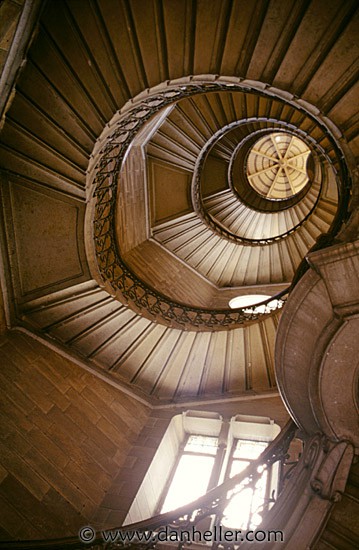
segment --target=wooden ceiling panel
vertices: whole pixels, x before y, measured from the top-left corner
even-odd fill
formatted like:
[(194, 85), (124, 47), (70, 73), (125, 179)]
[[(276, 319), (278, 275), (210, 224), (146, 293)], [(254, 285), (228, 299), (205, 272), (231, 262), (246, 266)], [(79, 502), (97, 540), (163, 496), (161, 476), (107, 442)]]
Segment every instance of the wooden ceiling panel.
[(204, 169), (202, 174), (201, 183), (203, 195), (205, 197), (219, 192), (227, 188), (227, 179), (228, 163), (221, 159), (212, 155), (208, 155)]
[(207, 141), (212, 135), (212, 131), (211, 126), (209, 122), (202, 112), (201, 107), (198, 103), (199, 97), (194, 96), (188, 101), (179, 103), (179, 107), (178, 109), (182, 116), (183, 116), (192, 123), (197, 132), (199, 132), (201, 137), (203, 135), (203, 142)]
[[(126, 306), (114, 307), (116, 301), (101, 289), (83, 284), (72, 287), (71, 291), (58, 292), (50, 303), (47, 297), (36, 300), (26, 313), (26, 320), (31, 325), (36, 321), (36, 328), (42, 327), (43, 334), (49, 334), (52, 342), (66, 343), (68, 352), (78, 358), (81, 351), (81, 360), (97, 367), (104, 376), (110, 375), (113, 380), (154, 403), (183, 401), (193, 398), (223, 398), (263, 391), (270, 391), (274, 386), (271, 363), (278, 312), (257, 324), (222, 332), (195, 332), (178, 330), (155, 324), (129, 310)], [(91, 313), (99, 304), (95, 319)], [(69, 339), (72, 329), (76, 336)]]
[(359, 160), (359, 135), (357, 135), (350, 140), (350, 144), (351, 150), (353, 154), (356, 161), (357, 163)]
[(180, 2), (162, 2), (163, 6), (163, 24), (165, 31), (165, 36), (167, 55), (168, 71), (173, 79), (183, 77), (181, 76), (193, 73), (193, 47), (195, 23), (195, 12), (192, 8), (192, 3), (188, 1)]
[(82, 203), (66, 197), (62, 194), (51, 191), (43, 192), (43, 187), (24, 182), (20, 183), (10, 179), (9, 186), (9, 204), (6, 205), (8, 213), (7, 223), (9, 232), (8, 237), (18, 254), (12, 258), (14, 275), (16, 282), (16, 299), (20, 304), (36, 297), (46, 295), (57, 290), (87, 279), (88, 275), (82, 233), (83, 229), (84, 207)]
[[(49, 2), (45, 14), (46, 19), (48, 10), (55, 15), (52, 19), (54, 25), (59, 25), (59, 21), (66, 17), (74, 32), (80, 39), (84, 50), (88, 59), (87, 62), (94, 74), (96, 79), (100, 78), (104, 85), (107, 93), (113, 100), (117, 108), (128, 100), (137, 89), (138, 83), (137, 72), (132, 80), (132, 72), (128, 72), (126, 81), (119, 59), (122, 59), (122, 50), (117, 54), (118, 37), (122, 30), (123, 44), (126, 48), (125, 38), (127, 34), (126, 26), (124, 22), (123, 6), (116, 0), (103, 2), (86, 2), (86, 6), (81, 2), (68, 2), (65, 7), (62, 2)], [(132, 53), (128, 50), (127, 57), (123, 62), (132, 60)], [(110, 34), (114, 29), (114, 40)], [(134, 86), (133, 90), (129, 88), (132, 84)], [(69, 52), (71, 58), (73, 53)]]
[(64, 176), (65, 179), (73, 180), (74, 185), (85, 188), (85, 171), (69, 161), (69, 159), (50, 146), (43, 140), (35, 137), (32, 132), (28, 130), (18, 123), (14, 121), (9, 121), (2, 135), (2, 140), (5, 145), (14, 151), (21, 151), (22, 154), (32, 159), (37, 163), (57, 173), (59, 177)]
[(168, 61), (166, 39), (167, 32), (166, 31), (162, 2), (157, 2), (153, 0), (148, 0), (144, 3), (143, 0), (132, 0), (126, 3), (127, 10), (126, 11), (127, 24), (130, 29), (132, 46), (136, 51), (139, 63), (143, 66), (143, 70), (147, 83), (161, 82), (170, 78), (168, 67)]
[(359, 87), (359, 79), (353, 86), (335, 105), (329, 114), (331, 118), (335, 119), (349, 142), (351, 137), (359, 132), (359, 114), (358, 109)]
[(68, 61), (63, 55), (50, 36), (44, 31), (40, 29), (38, 38), (31, 52), (30, 58), (35, 65), (40, 68), (41, 72), (45, 75), (47, 80), (57, 95), (63, 98), (65, 102), (69, 105), (83, 123), (96, 138), (99, 135), (107, 121), (98, 108), (95, 97), (86, 90), (84, 83), (80, 80)]
[(49, 147), (56, 150), (62, 155), (67, 157), (70, 164), (74, 164), (85, 173), (88, 165), (88, 154), (85, 149), (60, 128), (60, 126), (49, 118), (45, 113), (38, 108), (27, 98), (18, 91), (17, 95), (12, 107), (10, 120), (13, 120), (27, 129), (35, 139), (38, 138)]
[(149, 157), (148, 162), (148, 168), (151, 208), (151, 225), (156, 225), (177, 216), (192, 211), (192, 206), (189, 197), (189, 187), (191, 179), (191, 174), (185, 170)]
[(195, 33), (193, 51), (194, 62), (193, 63), (193, 70), (195, 74), (202, 74), (202, 68), (206, 66), (210, 69), (209, 73), (216, 73), (220, 65), (220, 51), (223, 47), (223, 38), (227, 31), (227, 24), (230, 7), (230, 0), (224, 0), (221, 2), (208, 2), (205, 0), (200, 0), (193, 4), (196, 8)]
[(285, 2), (270, 2), (267, 9), (262, 25), (248, 69), (248, 77), (265, 82), (272, 82), (277, 69), (283, 58), (294, 33), (305, 11), (308, 0), (288, 0)]
[(232, 2), (231, 11), (227, 24), (228, 25), (223, 48), (223, 55), (220, 67), (220, 73), (225, 75), (234, 74), (244, 77), (247, 73), (248, 66), (256, 44), (269, 2), (266, 0), (261, 0), (257, 2), (242, 2), (237, 0)]
[(51, 167), (42, 164), (33, 159), (32, 156), (28, 156), (23, 153), (4, 144), (0, 144), (0, 164), (6, 167), (7, 172), (21, 178), (44, 185), (48, 188), (56, 189), (71, 196), (76, 197), (83, 200), (85, 196), (85, 188), (83, 183), (79, 184), (52, 169)]
[(161, 288), (161, 292), (166, 295), (179, 302), (206, 308), (213, 302), (215, 287), (197, 273), (186, 264), (180, 261), (161, 246), (154, 241), (150, 240), (145, 242), (133, 249), (124, 256), (125, 261), (128, 263), (138, 276), (153, 288)]
[[(109, 120), (117, 109), (118, 102), (115, 98), (111, 84), (114, 79), (113, 73), (111, 80), (106, 80), (109, 74), (102, 74), (98, 61), (99, 54), (98, 49), (102, 46), (98, 31), (98, 26), (94, 23), (93, 12), (90, 8), (82, 17), (86, 17), (87, 22), (91, 27), (93, 32), (90, 44), (88, 43), (71, 10), (77, 11), (74, 2), (48, 2), (42, 21), (43, 30), (61, 54), (67, 61), (69, 68), (85, 88), (87, 95), (92, 97), (99, 112), (104, 120)], [(95, 56), (92, 50), (96, 41)], [(106, 65), (102, 65), (103, 70), (106, 71)], [(61, 18), (61, 24), (58, 23)]]
[(307, 86), (303, 94), (303, 98), (317, 106), (325, 112), (328, 112), (348, 91), (357, 82), (359, 74), (359, 47), (358, 40), (359, 12), (349, 20), (350, 21), (345, 30), (335, 43), (328, 54), (319, 67)]
[[(40, 182), (44, 190), (55, 186), (63, 196), (73, 195), (84, 201), (83, 172), (96, 140), (113, 113), (138, 93), (165, 80), (193, 74), (218, 74), (256, 79), (272, 83), (308, 100), (328, 114), (346, 132), (354, 153), (358, 150), (355, 104), (357, 20), (354, 16), (355, 0), (242, 1), (172, 0), (61, 0), (46, 2), (38, 37), (31, 48), (26, 66), (22, 72), (2, 135), (2, 167), (9, 172)], [(20, 310), (30, 327), (59, 342), (82, 360), (150, 398), (179, 400), (192, 395), (226, 397), (247, 391), (268, 391), (273, 387), (272, 362), (275, 322), (268, 320), (252, 328), (238, 329), (221, 334), (207, 332), (200, 335), (155, 325), (124, 306), (109, 305), (93, 314), (98, 301), (114, 299), (99, 288), (96, 296), (88, 295), (89, 290), (76, 285), (66, 297), (62, 290)], [(174, 110), (171, 131), (178, 125), (178, 113), (187, 118), (179, 130), (161, 138), (157, 145), (158, 158), (150, 159), (149, 184), (153, 222), (156, 226), (191, 210), (188, 189), (196, 151), (224, 122), (256, 115), (279, 116), (310, 130), (310, 126), (290, 108), (245, 94), (235, 94), (226, 98), (197, 96)], [(237, 247), (221, 240), (196, 220), (176, 221), (167, 229), (168, 247), (204, 275), (212, 273), (214, 282), (229, 285), (281, 283), (291, 278), (304, 251), (326, 227), (331, 212), (328, 205), (320, 204), (322, 222), (304, 225), (290, 244), (288, 240), (263, 248)], [(53, 220), (44, 214), (43, 197), (36, 201), (24, 196), (19, 209), (29, 207), (28, 218), (16, 220), (15, 227), (21, 242), (18, 261), (30, 269), (28, 291), (40, 272), (39, 282), (53, 290), (55, 275), (66, 279), (66, 266), (57, 258), (72, 256), (68, 262), (69, 284), (77, 269), (75, 259), (77, 242), (82, 230), (80, 223), (75, 232), (75, 214), (66, 202), (62, 214), (55, 207)], [(46, 233), (57, 240), (46, 261), (39, 240)], [(225, 169), (212, 162), (211, 177)], [(135, 205), (136, 191), (129, 177), (129, 189)], [(38, 265), (30, 262), (29, 251), (40, 258)], [(128, 248), (134, 247), (143, 237), (138, 235)], [(28, 235), (35, 241), (25, 251)], [(143, 193), (140, 197), (142, 217), (145, 198)], [(135, 210), (132, 221), (135, 226), (139, 210)], [(129, 227), (127, 218), (123, 225), (123, 233)], [(139, 167), (134, 163), (130, 168), (131, 174)], [(189, 140), (182, 140), (184, 130)], [(206, 301), (204, 290), (200, 300)], [(247, 222), (255, 225), (254, 217)]]
[(117, 199), (116, 220), (116, 231), (121, 252), (124, 254), (146, 240), (149, 236), (149, 225), (147, 207), (147, 195), (145, 181), (146, 167), (141, 146), (135, 146), (131, 147), (131, 152), (123, 163), (119, 179), (119, 191)]
[[(300, 95), (301, 94), (315, 74), (325, 57), (331, 57), (333, 47), (342, 32), (345, 31), (345, 42), (354, 38), (353, 31), (346, 27), (353, 17), (357, 4), (354, 0), (348, 0), (341, 2), (334, 0), (311, 1), (307, 9), (302, 9), (301, 18), (296, 26), (289, 35), (284, 58), (274, 79), (274, 85), (289, 90), (294, 81)], [(335, 82), (331, 78), (336, 79), (335, 71), (333, 72), (331, 67), (329, 71), (323, 71), (314, 85), (316, 98), (307, 99), (315, 104), (322, 93), (323, 87), (329, 87)], [(347, 63), (342, 58), (342, 68), (344, 73)], [(340, 65), (337, 65), (338, 70)]]
[[(85, 150), (90, 154), (96, 137), (86, 123), (78, 115), (69, 103), (62, 97), (58, 94), (41, 70), (34, 65), (28, 60), (22, 75), (21, 81), (18, 86), (22, 95), (32, 104), (34, 105), (34, 109), (39, 111), (45, 115), (48, 119), (72, 138)], [(16, 104), (16, 96), (9, 113), (10, 117), (12, 110)]]
[(206, 136), (200, 129), (196, 124), (196, 118), (195, 120), (191, 113), (189, 116), (187, 112), (186, 113), (187, 101), (183, 106), (185, 110), (182, 110), (182, 104), (180, 101), (173, 110), (169, 118), (174, 125), (181, 128), (191, 141), (197, 144), (199, 148), (203, 146), (203, 144), (206, 140)]

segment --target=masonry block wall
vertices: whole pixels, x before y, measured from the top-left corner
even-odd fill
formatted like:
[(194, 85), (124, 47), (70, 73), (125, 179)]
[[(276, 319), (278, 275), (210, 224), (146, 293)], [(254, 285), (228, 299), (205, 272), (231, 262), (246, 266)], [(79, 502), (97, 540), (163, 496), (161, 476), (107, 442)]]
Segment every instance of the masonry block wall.
[(149, 409), (26, 335), (16, 332), (8, 332), (0, 337), (0, 382), (2, 389), (0, 412), (2, 431), (0, 446), (0, 536), (2, 540), (17, 539), (39, 539), (76, 535), (80, 527), (93, 521), (108, 491), (112, 487), (120, 469), (133, 461), (133, 455), (126, 458), (134, 442), (146, 423), (149, 413)]

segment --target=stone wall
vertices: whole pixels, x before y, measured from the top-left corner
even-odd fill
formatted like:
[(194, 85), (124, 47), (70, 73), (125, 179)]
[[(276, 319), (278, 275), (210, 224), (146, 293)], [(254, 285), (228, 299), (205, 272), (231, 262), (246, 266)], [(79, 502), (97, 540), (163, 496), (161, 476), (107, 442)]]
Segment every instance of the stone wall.
[(145, 425), (149, 412), (147, 407), (122, 393), (26, 335), (16, 332), (8, 332), (0, 338), (0, 380), (2, 391), (0, 411), (1, 430), (0, 453), (0, 504), (2, 511), (0, 518), (0, 535), (3, 540), (11, 539), (48, 538), (76, 535), (81, 526), (91, 523), (108, 490), (112, 486), (121, 467), (127, 464), (126, 457), (138, 435)]
[(0, 449), (0, 503), (2, 511), (0, 518), (0, 535), (2, 539), (39, 539), (76, 535), (80, 527), (90, 523), (97, 530), (121, 525), (172, 417), (186, 409), (213, 410), (228, 418), (236, 414), (269, 415), (282, 426), (288, 416), (279, 397), (192, 406), (150, 409), (23, 333), (10, 331), (0, 336), (0, 380), (3, 396), (0, 408), (1, 434)]

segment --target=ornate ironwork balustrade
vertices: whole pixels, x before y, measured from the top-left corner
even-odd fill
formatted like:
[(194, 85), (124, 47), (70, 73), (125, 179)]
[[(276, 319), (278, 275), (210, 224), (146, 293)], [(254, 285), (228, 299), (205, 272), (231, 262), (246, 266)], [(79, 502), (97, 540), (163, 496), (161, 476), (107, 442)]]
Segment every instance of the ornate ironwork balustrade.
[[(186, 542), (180, 534), (186, 532), (199, 532), (210, 529), (216, 535), (210, 543), (204, 544), (204, 548), (229, 548), (228, 542), (220, 538), (223, 514), (229, 503), (241, 492), (249, 488), (254, 488), (265, 469), (270, 469), (277, 461), (281, 466), (281, 470), (278, 493), (282, 490), (286, 479), (291, 472), (294, 463), (288, 463), (292, 466), (286, 470), (282, 467), (287, 464), (289, 446), (295, 435), (298, 427), (290, 419), (287, 424), (257, 459), (253, 460), (242, 472), (227, 480), (198, 499), (175, 510), (132, 524), (96, 533), (88, 525), (80, 530), (78, 537), (41, 541), (8, 542), (0, 543), (0, 547), (9, 550), (32, 550), (36, 549), (51, 550), (74, 550), (86, 548), (90, 550), (113, 550), (121, 548), (134, 549), (146, 549), (160, 547), (161, 543), (175, 541), (174, 548), (182, 548)], [(167, 541), (162, 540), (161, 533), (172, 534)], [(277, 495), (272, 495), (271, 501), (275, 503)], [(207, 519), (212, 521), (206, 521), (207, 527), (203, 528), (203, 522)]]
[[(188, 330), (225, 330), (255, 321), (273, 312), (273, 307), (240, 308), (236, 310), (199, 308), (173, 301), (145, 283), (137, 277), (121, 256), (117, 242), (115, 226), (116, 197), (121, 167), (126, 154), (136, 134), (150, 118), (164, 107), (184, 98), (199, 94), (225, 91), (251, 93), (268, 98), (273, 98), (296, 109), (312, 120), (313, 124), (319, 127), (328, 139), (337, 159), (339, 179), (342, 184), (339, 190), (339, 208), (327, 239), (320, 242), (326, 247), (339, 230), (347, 215), (347, 207), (350, 191), (350, 181), (344, 155), (335, 137), (321, 119), (308, 111), (295, 98), (285, 99), (269, 87), (245, 83), (238, 79), (236, 83), (222, 79), (202, 81), (194, 78), (188, 82), (164, 85), (164, 90), (148, 91), (137, 98), (120, 113), (119, 120), (108, 126), (105, 133), (104, 146), (99, 145), (94, 157), (97, 161), (95, 166), (91, 171), (90, 184), (93, 188), (93, 197), (90, 203), (93, 209), (93, 226), (94, 258), (102, 283), (112, 294), (137, 312), (152, 320), (177, 328)], [(293, 283), (288, 289), (279, 295), (273, 296), (263, 306), (277, 298), (277, 308), (283, 307), (283, 296), (293, 287)], [(301, 264), (294, 279), (295, 284), (304, 269), (305, 265)], [(265, 239), (256, 244), (265, 245)]]

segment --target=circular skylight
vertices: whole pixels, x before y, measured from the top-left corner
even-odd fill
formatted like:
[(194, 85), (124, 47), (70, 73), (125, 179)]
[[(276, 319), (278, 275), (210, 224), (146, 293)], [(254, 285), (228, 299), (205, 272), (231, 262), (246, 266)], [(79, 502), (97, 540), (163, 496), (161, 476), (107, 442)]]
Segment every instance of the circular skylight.
[(273, 132), (261, 138), (254, 144), (249, 153), (247, 161), (247, 174), (248, 180), (253, 189), (259, 194), (270, 200), (283, 200), (291, 197), (297, 194), (305, 187), (309, 180), (307, 172), (307, 161), (310, 154), (310, 150), (306, 143), (294, 135), (282, 132)]

